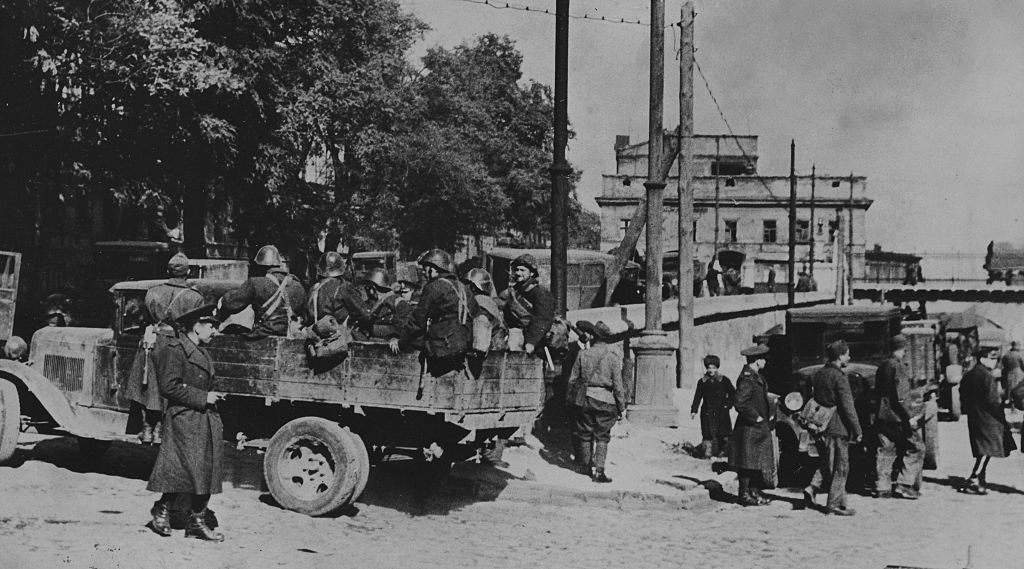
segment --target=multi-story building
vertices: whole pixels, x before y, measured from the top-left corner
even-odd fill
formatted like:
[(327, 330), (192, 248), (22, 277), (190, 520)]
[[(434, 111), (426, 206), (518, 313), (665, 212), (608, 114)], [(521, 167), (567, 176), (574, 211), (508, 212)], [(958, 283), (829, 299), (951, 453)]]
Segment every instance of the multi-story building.
[[(770, 270), (774, 269), (776, 283), (785, 283), (787, 279), (790, 176), (768, 176), (757, 173), (758, 141), (757, 136), (695, 135), (694, 140), (694, 234), (695, 258), (706, 265), (716, 251), (730, 250), (746, 254), (743, 270), (745, 280), (751, 284), (767, 283)], [(850, 236), (848, 223), (852, 216), (852, 266), (854, 275), (864, 275), (865, 233), (865, 216), (873, 201), (866, 196), (866, 178), (862, 176), (835, 176), (800, 172), (797, 178), (796, 253), (798, 271), (809, 265), (812, 237), (814, 244), (814, 274), (821, 288), (833, 286), (837, 246), (846, 254)], [(630, 144), (628, 137), (618, 136), (615, 143), (616, 171), (603, 176), (602, 192), (597, 202), (601, 210), (602, 251), (618, 246), (644, 193), (648, 162), (648, 146), (646, 142)], [(677, 163), (666, 181), (663, 224), (664, 251), (678, 250), (678, 167)], [(642, 237), (637, 246), (642, 255), (645, 245)]]

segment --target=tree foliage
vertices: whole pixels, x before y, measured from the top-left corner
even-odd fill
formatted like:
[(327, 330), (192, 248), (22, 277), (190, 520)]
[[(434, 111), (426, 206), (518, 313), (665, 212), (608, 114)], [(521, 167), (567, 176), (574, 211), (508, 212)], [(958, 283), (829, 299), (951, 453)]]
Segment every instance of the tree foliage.
[[(23, 0), (0, 3), (7, 50), (0, 65), (11, 82), (0, 94), (9, 102), (32, 98), (54, 130), (54, 160), (40, 167), (60, 173), (49, 187), (57, 196), (90, 194), (118, 204), (130, 220), (151, 220), (158, 229), (184, 223), (186, 246), (200, 250), (209, 215), (226, 215), (213, 224), (233, 226), (234, 238), (258, 244), (272, 241), (290, 250), (309, 249), (329, 220), (337, 222), (355, 247), (454, 247), (460, 235), (547, 230), (553, 107), (550, 87), (521, 79), (522, 58), (510, 38), (487, 34), (452, 49), (432, 48), (416, 69), (406, 56), (427, 26), (391, 0), (252, 0), (244, 3), (228, 0)], [(116, 237), (146, 237), (143, 226), (113, 228)], [(571, 209), (576, 223), (582, 214), (577, 203)], [(36, 178), (47, 178), (52, 172), (38, 171)], [(324, 175), (307, 176), (312, 167)]]

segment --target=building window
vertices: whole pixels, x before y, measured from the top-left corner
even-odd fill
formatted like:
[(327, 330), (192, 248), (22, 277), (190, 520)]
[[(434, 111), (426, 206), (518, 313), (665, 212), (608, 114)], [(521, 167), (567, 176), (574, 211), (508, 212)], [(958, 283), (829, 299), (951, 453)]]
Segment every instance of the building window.
[(737, 228), (738, 220), (724, 220), (725, 228), (725, 233), (724, 237), (725, 243), (737, 243)]
[(692, 241), (696, 242), (697, 240), (697, 221), (695, 220), (694, 219), (693, 224), (691, 236)]
[(725, 182), (725, 186), (728, 187), (735, 187), (736, 183), (735, 179), (733, 178), (727, 178)]
[(809, 220), (797, 220), (796, 227), (796, 238), (797, 242), (809, 242), (811, 237), (810, 232), (810, 224)]
[(777, 243), (777, 220), (763, 220), (763, 243)]
[(625, 235), (626, 232), (630, 224), (631, 220), (632, 219), (620, 219), (620, 223), (619, 227), (620, 231), (620, 234)]

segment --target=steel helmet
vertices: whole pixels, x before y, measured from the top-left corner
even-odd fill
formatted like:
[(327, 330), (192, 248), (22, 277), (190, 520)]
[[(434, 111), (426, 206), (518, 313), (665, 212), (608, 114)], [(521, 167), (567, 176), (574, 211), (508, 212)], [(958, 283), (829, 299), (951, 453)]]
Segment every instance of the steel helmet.
[(377, 288), (378, 290), (385, 291), (391, 290), (391, 280), (386, 271), (382, 268), (377, 267), (372, 269), (368, 274), (365, 280), (365, 282)]
[(346, 266), (346, 262), (344, 256), (340, 253), (333, 251), (329, 251), (322, 254), (317, 264), (317, 275), (320, 277), (338, 277), (344, 274)]
[(491, 277), (487, 270), (480, 268), (473, 268), (466, 274), (466, 280), (479, 290), (486, 294), (491, 294), (493, 285)]
[(511, 263), (511, 268), (513, 269), (518, 266), (524, 266), (530, 269), (536, 277), (539, 273), (537, 266), (537, 262), (534, 256), (530, 254), (523, 254), (515, 258)]
[(283, 264), (279, 251), (274, 245), (265, 245), (259, 249), (254, 259), (254, 263), (261, 266), (272, 267), (279, 266)]
[(445, 251), (438, 249), (430, 249), (421, 254), (416, 261), (420, 265), (432, 266), (444, 272), (453, 272), (453, 263), (450, 255)]
[(185, 277), (188, 275), (189, 267), (189, 259), (183, 253), (179, 252), (170, 258), (167, 265), (167, 274), (171, 277)]
[(7, 358), (14, 360), (18, 360), (22, 358), (28, 350), (28, 346), (24, 339), (18, 336), (12, 336), (5, 342), (4, 352)]

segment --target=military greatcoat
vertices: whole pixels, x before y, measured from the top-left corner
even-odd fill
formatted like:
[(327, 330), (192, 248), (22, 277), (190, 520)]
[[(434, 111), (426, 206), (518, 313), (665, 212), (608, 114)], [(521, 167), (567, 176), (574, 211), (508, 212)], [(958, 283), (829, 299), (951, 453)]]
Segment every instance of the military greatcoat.
[[(185, 278), (171, 278), (167, 282), (151, 287), (145, 297), (145, 306), (149, 322), (157, 324), (157, 333), (166, 336), (176, 336), (174, 325), (177, 318), (201, 306), (204, 302), (202, 294), (190, 287)], [(155, 371), (151, 353), (147, 353), (140, 343), (140, 348), (133, 362), (125, 387), (125, 397), (129, 400), (137, 403), (152, 411), (163, 411), (163, 403), (158, 390)]]
[(738, 469), (747, 469), (761, 471), (766, 481), (771, 479), (771, 475), (775, 470), (774, 448), (772, 438), (773, 421), (771, 416), (766, 381), (760, 373), (748, 365), (742, 369), (737, 381), (735, 399), (735, 406), (737, 416), (733, 433), (730, 461), (731, 466)]
[(213, 389), (214, 375), (213, 362), (206, 350), (198, 346), (183, 334), (179, 337), (161, 337), (153, 356), (161, 394), (167, 401), (161, 432), (162, 443), (147, 487), (149, 491), (164, 493), (214, 494), (222, 491), (223, 427), (219, 413), (214, 406), (207, 404), (207, 395)]

